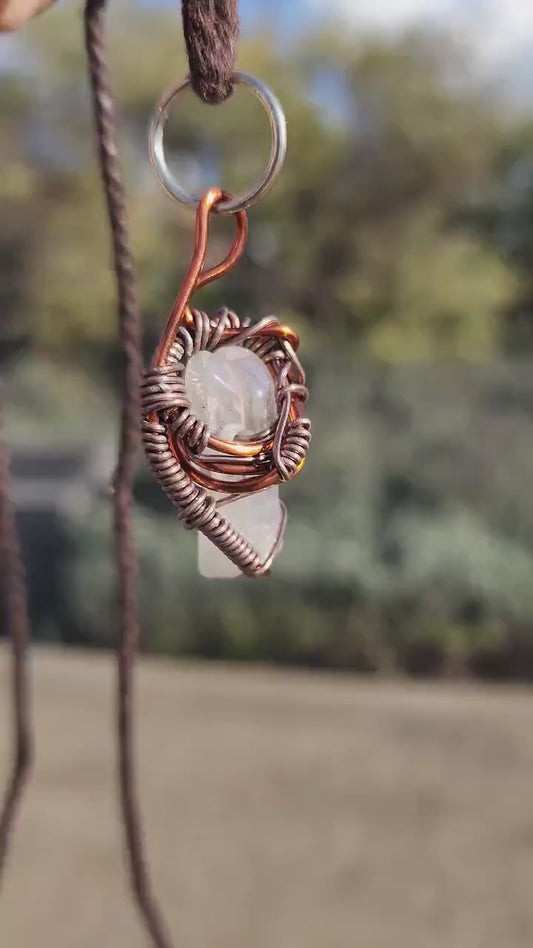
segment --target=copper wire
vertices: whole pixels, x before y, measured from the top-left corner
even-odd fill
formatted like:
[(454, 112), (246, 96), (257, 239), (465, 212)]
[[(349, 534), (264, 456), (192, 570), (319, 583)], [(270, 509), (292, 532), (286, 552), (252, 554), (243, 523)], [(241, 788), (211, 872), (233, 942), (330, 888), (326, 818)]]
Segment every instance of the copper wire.
[(179, 323), (186, 317), (190, 323), (191, 317), (189, 307), (190, 299), (195, 291), (224, 275), (234, 268), (243, 255), (247, 240), (248, 225), (246, 212), (241, 211), (234, 215), (237, 225), (237, 232), (231, 248), (225, 259), (207, 271), (203, 271), (207, 250), (209, 217), (211, 212), (216, 209), (216, 204), (228, 197), (227, 193), (218, 188), (210, 188), (199, 203), (196, 216), (195, 245), (188, 269), (169, 315), (166, 325), (152, 361), (152, 366), (161, 366), (167, 362), (169, 351), (176, 334)]

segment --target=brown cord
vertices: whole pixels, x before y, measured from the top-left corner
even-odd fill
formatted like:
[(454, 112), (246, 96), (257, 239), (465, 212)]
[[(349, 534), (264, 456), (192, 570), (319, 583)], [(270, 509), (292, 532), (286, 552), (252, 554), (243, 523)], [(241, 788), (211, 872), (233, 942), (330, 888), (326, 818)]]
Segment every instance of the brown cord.
[(215, 105), (220, 104), (231, 95), (233, 88), (232, 76), (236, 68), (237, 48), (240, 32), (240, 21), (238, 7), (238, 0), (182, 0), (182, 10), (183, 26), (192, 87), (201, 100), (209, 104)]
[(12, 764), (0, 811), (0, 884), (3, 876), (17, 813), (20, 807), (25, 784), (31, 767), (33, 742), (30, 707), (30, 687), (27, 655), (29, 636), (29, 625), (25, 577), (14, 510), (9, 498), (10, 473), (9, 453), (3, 437), (0, 443), (0, 558), (4, 612), (7, 632), (11, 643), (12, 659), (13, 757)]
[(118, 579), (119, 626), (117, 650), (117, 713), (120, 798), (132, 889), (139, 911), (156, 948), (172, 948), (172, 943), (153, 892), (146, 856), (138, 801), (134, 755), (134, 729), (133, 706), (134, 693), (133, 668), (139, 637), (137, 606), (137, 587), (138, 567), (132, 527), (132, 496), (136, 454), (140, 431), (140, 385), (142, 374), (142, 339), (133, 258), (129, 241), (125, 194), (118, 152), (114, 106), (106, 57), (105, 30), (106, 0), (87, 0), (85, 11), (85, 35), (102, 180), (106, 198), (118, 297), (119, 330), (124, 359), (120, 440), (113, 499), (115, 544)]

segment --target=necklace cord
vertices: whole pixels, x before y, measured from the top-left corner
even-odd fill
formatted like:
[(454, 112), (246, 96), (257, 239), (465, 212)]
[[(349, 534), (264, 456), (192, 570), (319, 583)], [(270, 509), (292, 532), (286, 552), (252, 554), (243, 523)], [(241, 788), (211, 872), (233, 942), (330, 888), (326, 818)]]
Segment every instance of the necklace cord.
[[(116, 713), (120, 804), (132, 892), (142, 920), (155, 948), (173, 948), (173, 943), (153, 889), (147, 858), (138, 797), (135, 756), (134, 689), (134, 665), (139, 643), (138, 605), (137, 600), (138, 562), (133, 533), (132, 513), (136, 453), (140, 441), (142, 362), (142, 327), (137, 295), (135, 269), (131, 247), (122, 170), (119, 158), (115, 111), (106, 54), (105, 27), (106, 0), (85, 0), (85, 39), (102, 185), (106, 200), (117, 288), (119, 333), (123, 356), (122, 401), (119, 452), (113, 495), (114, 530), (118, 591), (117, 689)], [(230, 94), (239, 28), (237, 0), (183, 0), (184, 29), (193, 88), (203, 100), (211, 103), (223, 101)]]
[(116, 713), (119, 791), (127, 859), (133, 895), (146, 929), (156, 948), (172, 948), (172, 942), (152, 888), (140, 813), (135, 766), (134, 663), (139, 641), (137, 590), (138, 580), (138, 562), (133, 533), (133, 489), (137, 449), (140, 438), (140, 387), (142, 376), (142, 327), (137, 295), (135, 268), (130, 243), (125, 191), (118, 147), (115, 111), (106, 53), (105, 30), (106, 0), (87, 0), (84, 18), (86, 47), (101, 178), (106, 201), (117, 290), (119, 333), (123, 358), (121, 415), (118, 459), (113, 490), (113, 512), (118, 602), (117, 679)]
[(191, 84), (195, 92), (202, 101), (212, 105), (219, 105), (230, 96), (233, 90), (233, 74), (236, 70), (237, 60), (237, 49), (240, 32), (240, 20), (237, 0), (182, 0), (182, 18), (186, 49), (189, 63)]
[(0, 886), (3, 879), (15, 823), (33, 760), (33, 740), (28, 653), (29, 633), (28, 603), (24, 565), (22, 557), (14, 507), (10, 500), (10, 455), (2, 429), (0, 443), (0, 557), (2, 600), (1, 604), (6, 632), (11, 648), (11, 691), (13, 736), (12, 761), (0, 809)]

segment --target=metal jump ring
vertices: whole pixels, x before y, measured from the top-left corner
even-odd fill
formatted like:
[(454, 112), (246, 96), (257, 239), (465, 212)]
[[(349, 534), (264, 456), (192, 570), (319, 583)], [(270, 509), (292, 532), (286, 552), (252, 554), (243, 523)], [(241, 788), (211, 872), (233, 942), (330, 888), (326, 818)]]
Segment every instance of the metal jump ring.
[[(233, 82), (247, 87), (261, 102), (268, 116), (272, 135), (272, 146), (267, 166), (260, 180), (245, 194), (217, 204), (217, 211), (222, 214), (231, 214), (248, 208), (265, 194), (271, 188), (281, 169), (285, 158), (287, 143), (285, 115), (279, 101), (267, 86), (254, 76), (246, 73), (236, 72), (233, 76)], [(170, 195), (181, 203), (190, 206), (197, 207), (200, 200), (183, 189), (172, 175), (168, 167), (164, 151), (163, 136), (168, 117), (168, 110), (171, 103), (178, 95), (191, 85), (188, 77), (166, 92), (158, 104), (150, 125), (149, 136), (150, 159), (161, 184)]]

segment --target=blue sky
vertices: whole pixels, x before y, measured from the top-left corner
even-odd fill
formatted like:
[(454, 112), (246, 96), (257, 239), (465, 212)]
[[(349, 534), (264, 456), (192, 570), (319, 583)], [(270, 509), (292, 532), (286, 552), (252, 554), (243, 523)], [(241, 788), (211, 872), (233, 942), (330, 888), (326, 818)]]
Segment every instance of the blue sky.
[(533, 0), (240, 0), (245, 29), (264, 18), (276, 23), (280, 29), (297, 29), (302, 20), (325, 18), (333, 13), (358, 32), (369, 30), (393, 34), (411, 26), (423, 23), (455, 31), (472, 45), (481, 63), (490, 67), (497, 66), (522, 53), (524, 49), (533, 47)]
[(243, 25), (245, 29), (264, 20), (275, 23), (279, 30), (289, 29), (291, 31), (298, 28), (302, 16), (316, 15), (316, 10), (311, 9), (316, 5), (305, 0), (240, 0), (240, 6)]
[[(414, 26), (425, 25), (442, 28), (457, 35), (472, 48), (473, 60), (485, 74), (499, 86), (510, 102), (529, 109), (533, 101), (533, 0), (239, 0), (245, 32), (251, 31), (263, 21), (274, 25), (280, 33), (287, 31), (291, 33), (332, 16), (339, 19), (347, 30), (353, 30), (355, 36), (368, 31), (394, 35)], [(6, 64), (11, 46), (3, 39), (0, 66)], [(156, 3), (175, 8), (177, 0), (143, 0), (149, 3)]]

